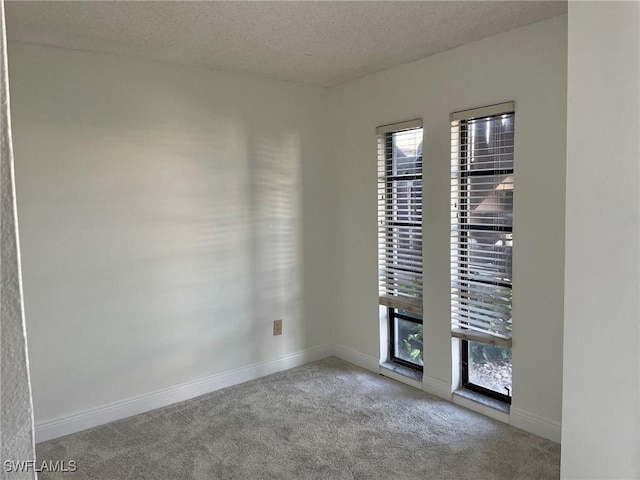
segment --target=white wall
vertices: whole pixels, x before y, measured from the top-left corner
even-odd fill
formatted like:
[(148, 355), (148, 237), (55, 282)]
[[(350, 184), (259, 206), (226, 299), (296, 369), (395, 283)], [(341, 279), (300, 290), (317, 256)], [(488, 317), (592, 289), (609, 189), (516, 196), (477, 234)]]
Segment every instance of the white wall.
[(349, 83), (335, 90), (339, 119), (337, 131), (339, 160), (337, 228), (338, 266), (337, 343), (352, 353), (353, 358), (371, 359), (370, 364), (379, 358), (376, 216), (376, 126), (421, 117), (424, 123), (424, 295), (425, 348), (424, 388), (435, 393), (450, 393), (452, 380), (449, 293), (450, 151), (449, 112), (513, 100), (516, 104), (514, 250), (513, 404), (511, 414), (511, 424), (560, 441), (562, 373), (565, 145), (566, 119), (566, 15), (470, 44)]
[(568, 116), (567, 149), (565, 304), (562, 479), (635, 479), (640, 477), (640, 370), (639, 365), (640, 273), (640, 202), (638, 184), (640, 177), (640, 4), (636, 2), (570, 2), (568, 30)]
[(5, 461), (35, 461), (34, 434), (34, 421), (33, 417), (21, 278), (19, 240), (15, 197), (14, 164), (12, 147), (9, 90), (7, 70), (7, 59), (4, 2), (0, 0), (0, 198), (0, 242), (2, 246), (0, 254), (0, 457), (3, 461), (3, 478), (12, 477), (18, 480), (36, 479), (35, 471), (19, 471), (5, 472)]
[[(330, 344), (332, 311), (328, 293), (331, 283), (331, 170), (326, 168), (328, 91), (289, 83), (102, 55), (13, 43), (9, 50), (17, 177), (18, 210), (21, 224), (25, 297), (36, 420), (40, 424), (168, 387)], [(272, 320), (284, 318), (284, 336), (272, 337)]]

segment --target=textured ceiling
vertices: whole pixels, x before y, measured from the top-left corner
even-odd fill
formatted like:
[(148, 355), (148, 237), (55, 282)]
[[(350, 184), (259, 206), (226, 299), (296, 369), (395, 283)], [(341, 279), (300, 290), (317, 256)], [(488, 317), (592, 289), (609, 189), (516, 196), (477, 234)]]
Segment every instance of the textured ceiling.
[(408, 1), (404, 2), (362, 1), (304, 1), (159, 2), (88, 1), (80, 2), (46, 2), (13, 1), (5, 3), (9, 39), (81, 50), (119, 54), (178, 64), (199, 66), (224, 71), (249, 74), (324, 86), (332, 86), (492, 35), (564, 13), (567, 9), (567, 2), (545, 1)]

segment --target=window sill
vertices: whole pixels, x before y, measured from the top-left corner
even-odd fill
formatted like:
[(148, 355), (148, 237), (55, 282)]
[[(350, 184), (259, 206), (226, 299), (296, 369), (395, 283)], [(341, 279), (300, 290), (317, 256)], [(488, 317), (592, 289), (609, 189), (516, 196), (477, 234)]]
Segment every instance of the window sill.
[(379, 374), (391, 378), (402, 383), (404, 383), (415, 388), (422, 389), (422, 373), (418, 371), (396, 364), (389, 362), (384, 362), (380, 364)]
[(510, 405), (500, 401), (470, 390), (462, 389), (455, 390), (452, 397), (453, 403), (457, 404), (505, 423), (509, 423), (510, 409)]

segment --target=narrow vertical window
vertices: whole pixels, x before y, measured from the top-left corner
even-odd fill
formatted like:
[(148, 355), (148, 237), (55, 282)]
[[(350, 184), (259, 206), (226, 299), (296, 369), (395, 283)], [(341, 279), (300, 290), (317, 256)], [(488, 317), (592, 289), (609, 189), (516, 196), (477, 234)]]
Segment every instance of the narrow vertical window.
[(514, 107), (513, 102), (452, 114), (451, 119), (452, 136), (451, 280), (451, 301), (452, 335), (461, 339), (461, 380), (464, 387), (510, 403), (511, 396), (512, 278), (514, 163)]
[(399, 364), (421, 370), (423, 363), (422, 294), (423, 285), (422, 274), (422, 120), (378, 127), (378, 235), (379, 303), (387, 309), (389, 350), (389, 360)]

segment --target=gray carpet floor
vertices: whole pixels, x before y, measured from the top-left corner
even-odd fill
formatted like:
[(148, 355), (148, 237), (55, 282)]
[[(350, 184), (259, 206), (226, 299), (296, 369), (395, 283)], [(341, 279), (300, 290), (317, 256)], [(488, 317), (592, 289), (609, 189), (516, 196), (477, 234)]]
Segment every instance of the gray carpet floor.
[(167, 480), (194, 479), (436, 479), (544, 480), (559, 478), (560, 446), (550, 442), (332, 357), (183, 402), (37, 445), (37, 461), (75, 460), (79, 469), (74, 473), (40, 473), (40, 480), (56, 479)]

